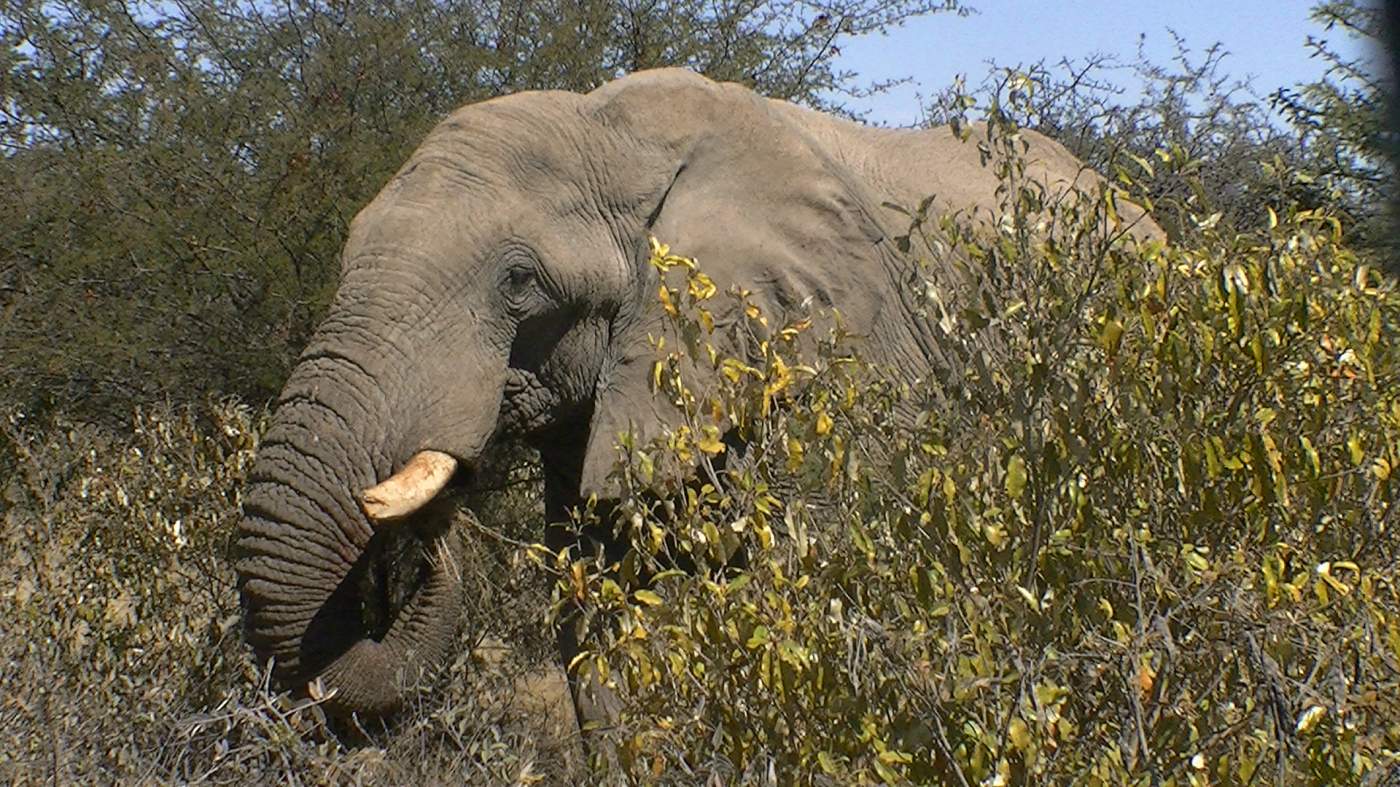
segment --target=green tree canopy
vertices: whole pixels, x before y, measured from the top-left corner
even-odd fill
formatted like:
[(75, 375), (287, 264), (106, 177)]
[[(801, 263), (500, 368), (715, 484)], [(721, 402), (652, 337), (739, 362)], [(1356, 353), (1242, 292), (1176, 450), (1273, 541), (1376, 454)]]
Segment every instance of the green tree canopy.
[(1325, 67), (1318, 81), (1292, 86), (1260, 85), (1236, 77), (1224, 45), (1175, 39), (1176, 51), (1168, 63), (1155, 62), (1140, 51), (1129, 61), (1113, 55), (994, 68), (971, 95), (959, 84), (937, 96), (928, 108), (929, 123), (950, 122), (978, 109), (1058, 138), (1089, 165), (1111, 175), (1120, 165), (1139, 171), (1130, 159), (1151, 160), (1153, 168), (1147, 183), (1156, 219), (1179, 239), (1202, 220), (1240, 230), (1262, 226), (1270, 209), (1281, 211), (1289, 204), (1336, 209), (1354, 246), (1389, 260), (1395, 256), (1387, 231), (1391, 216), (1386, 206), (1397, 197), (1395, 173), (1385, 132), (1389, 77), (1378, 51), (1384, 34), (1381, 7), (1358, 0), (1317, 3), (1310, 16), (1324, 31), (1348, 36), (1371, 48), (1372, 54), (1350, 59), (1326, 37), (1309, 37), (1305, 50)]
[(30, 408), (56, 404), (73, 413), (126, 413), (132, 401), (199, 398), (210, 392), (231, 392), (262, 400), (275, 392), (333, 289), (337, 256), (348, 220), (374, 193), (438, 117), (466, 102), (531, 88), (588, 90), (626, 71), (678, 64), (776, 96), (827, 108), (863, 88), (856, 75), (835, 67), (838, 42), (850, 35), (882, 30), (917, 15), (958, 8), (955, 0), (842, 0), (742, 2), (495, 0), (296, 0), (286, 3), (6, 1), (0, 12), (0, 189), (15, 197), (0, 203), (0, 398)]

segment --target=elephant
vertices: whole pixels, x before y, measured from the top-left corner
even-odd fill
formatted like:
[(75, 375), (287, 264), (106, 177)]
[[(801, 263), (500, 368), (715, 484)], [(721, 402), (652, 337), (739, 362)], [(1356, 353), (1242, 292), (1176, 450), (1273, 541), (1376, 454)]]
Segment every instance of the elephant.
[[(447, 657), (462, 606), (452, 560), (469, 548), (461, 528), (427, 530), (435, 554), (402, 607), (366, 621), (367, 552), (465, 478), (505, 441), (522, 441), (538, 450), (544, 473), (546, 544), (569, 545), (562, 523), (582, 500), (616, 498), (612, 471), (621, 434), (641, 444), (678, 423), (674, 405), (653, 395), (650, 380), (655, 350), (647, 340), (662, 318), (656, 268), (646, 263), (652, 237), (701, 262), (713, 280), (745, 287), (766, 313), (782, 315), (805, 303), (839, 310), (848, 331), (861, 336), (869, 359), (917, 376), (939, 366), (939, 333), (909, 304), (909, 262), (894, 239), (908, 221), (886, 203), (912, 205), (932, 193), (934, 209), (988, 215), (996, 208), (998, 179), (953, 129), (874, 129), (674, 68), (630, 74), (583, 94), (553, 91), (519, 93), (466, 106), (442, 120), (349, 226), (338, 287), (327, 313), (291, 372), (248, 478), (236, 538), (236, 567), (249, 643), (283, 685), (335, 689), (327, 703), (341, 713), (388, 715), (403, 701), (405, 676)], [(1021, 134), (1030, 167), (1061, 188), (1082, 188), (1103, 182), (1057, 142), (1027, 130)], [(561, 632), (559, 649), (566, 663), (579, 644)], [(580, 717), (597, 714), (575, 686)]]

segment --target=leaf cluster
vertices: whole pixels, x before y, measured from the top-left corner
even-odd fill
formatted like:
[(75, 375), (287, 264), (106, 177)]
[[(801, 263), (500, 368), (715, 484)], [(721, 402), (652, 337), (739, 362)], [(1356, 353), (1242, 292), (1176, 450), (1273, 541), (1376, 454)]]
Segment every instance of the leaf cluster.
[[(1400, 321), (1400, 292), (1347, 246), (1337, 217), (1314, 209), (1266, 210), (1261, 229), (1240, 233), (1195, 214), (1189, 243), (1132, 239), (1125, 203), (1152, 204), (1137, 184), (1168, 151), (1096, 190), (1056, 195), (1026, 175), (1017, 128), (996, 122), (977, 140), (1003, 179), (1001, 221), (990, 226), (957, 216), (916, 220), (912, 249), (939, 249), (939, 260), (911, 260), (929, 319), (952, 359), (946, 374), (916, 381), (866, 364), (837, 324), (807, 344), (817, 320), (770, 326), (738, 290), (721, 297), (699, 268), (655, 246), (674, 329), (655, 381), (689, 421), (651, 445), (629, 446), (616, 472), (627, 493), (618, 522), (635, 552), (615, 565), (586, 558), (567, 567), (555, 597), (561, 609), (585, 609), (593, 644), (570, 668), (608, 682), (626, 699), (612, 766), (636, 781), (752, 783), (1129, 784), (1372, 783), (1396, 772), (1400, 738), (1394, 682), (1400, 677), (1400, 593), (1393, 471), (1400, 454), (1399, 358), (1384, 338)], [(726, 335), (719, 314), (742, 313), (743, 333)]]

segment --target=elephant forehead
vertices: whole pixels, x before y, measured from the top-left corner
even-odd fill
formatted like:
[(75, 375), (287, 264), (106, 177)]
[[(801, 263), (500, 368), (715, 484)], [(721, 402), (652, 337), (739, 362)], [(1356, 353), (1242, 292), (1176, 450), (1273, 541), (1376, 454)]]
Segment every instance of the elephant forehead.
[(434, 293), (481, 291), (499, 284), (501, 264), (514, 260), (536, 262), (542, 275), (560, 294), (572, 298), (602, 297), (625, 289), (629, 267), (607, 224), (585, 211), (557, 212), (551, 206), (517, 196), (515, 200), (441, 199), (433, 201), (377, 200), (356, 218), (343, 256), (342, 283), (355, 274), (371, 274), (379, 280), (399, 279)]
[(599, 191), (600, 174), (581, 155), (570, 157), (546, 144), (533, 145), (528, 138), (487, 146), (487, 140), (475, 140), (471, 145), (431, 141), (420, 147), (364, 211), (357, 224), (403, 224), (443, 231), (466, 229), (481, 233), (492, 228), (525, 234), (538, 232), (561, 217), (598, 217), (604, 201)]
[(442, 198), (404, 199), (395, 195), (382, 195), (360, 212), (352, 224), (346, 246), (346, 265), (379, 264), (401, 259), (407, 262), (415, 260), (430, 261), (442, 258), (461, 258), (472, 246), (477, 236), (501, 231), (497, 221), (485, 226), (480, 222), (471, 222), (460, 205)]
[(461, 108), (446, 118), (433, 129), (413, 156), (414, 160), (433, 160), (444, 166), (472, 173), (479, 179), (515, 189), (531, 190), (537, 184), (554, 191), (560, 182), (582, 183), (590, 179), (593, 162), (588, 154), (599, 142), (583, 132), (581, 115), (573, 108), (579, 97), (572, 94), (531, 94), (509, 96)]

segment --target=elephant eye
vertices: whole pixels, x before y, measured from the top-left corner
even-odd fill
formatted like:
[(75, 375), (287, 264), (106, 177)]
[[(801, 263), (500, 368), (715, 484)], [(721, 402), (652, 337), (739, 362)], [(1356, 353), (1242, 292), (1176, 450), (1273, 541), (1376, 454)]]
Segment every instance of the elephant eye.
[(509, 271), (507, 283), (514, 290), (521, 290), (526, 288), (534, 281), (535, 275), (534, 271), (528, 268), (522, 267), (514, 267)]
[(527, 309), (536, 298), (542, 294), (539, 285), (538, 271), (532, 265), (513, 265), (506, 270), (503, 284), (504, 294), (511, 308), (516, 310)]

